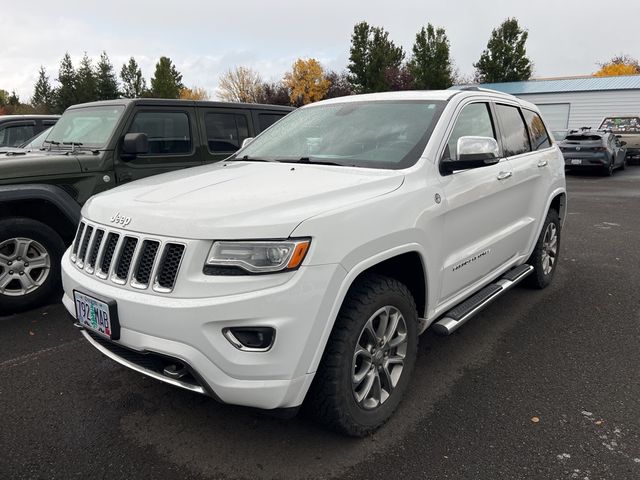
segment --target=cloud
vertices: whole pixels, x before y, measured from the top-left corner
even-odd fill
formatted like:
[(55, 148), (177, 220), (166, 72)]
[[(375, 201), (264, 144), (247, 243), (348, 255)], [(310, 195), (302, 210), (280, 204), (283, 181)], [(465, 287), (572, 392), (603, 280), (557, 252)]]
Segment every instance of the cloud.
[(258, 70), (265, 79), (279, 79), (297, 57), (315, 57), (330, 69), (343, 70), (348, 62), (350, 36), (355, 23), (362, 20), (385, 27), (393, 40), (409, 53), (417, 31), (428, 22), (445, 27), (451, 42), (452, 57), (462, 74), (470, 74), (493, 29), (507, 17), (514, 16), (529, 30), (528, 52), (534, 63), (536, 76), (558, 76), (590, 73), (597, 69), (596, 63), (623, 51), (634, 55), (636, 18), (640, 18), (640, 2), (625, 4), (624, 15), (615, 16), (615, 29), (603, 30), (602, 9), (589, 7), (583, 0), (522, 2), (502, 0), (443, 2), (426, 2), (422, 0), (401, 0), (391, 4), (386, 0), (326, 0), (320, 4), (278, 0), (269, 1), (247, 0), (241, 3), (194, 0), (180, 5), (174, 2), (141, 0), (112, 0), (107, 3), (95, 3), (77, 0), (60, 0), (54, 5), (48, 0), (32, 0), (11, 5), (11, 14), (0, 17), (0, 88), (17, 91), (24, 100), (30, 98), (40, 64), (45, 66), (51, 79), (57, 77), (58, 62), (67, 50), (76, 65), (85, 50), (93, 60), (105, 49), (118, 70), (131, 55), (135, 57), (148, 81), (160, 55), (169, 56), (176, 64), (188, 86), (200, 86), (214, 93), (220, 75), (229, 68), (242, 64)]

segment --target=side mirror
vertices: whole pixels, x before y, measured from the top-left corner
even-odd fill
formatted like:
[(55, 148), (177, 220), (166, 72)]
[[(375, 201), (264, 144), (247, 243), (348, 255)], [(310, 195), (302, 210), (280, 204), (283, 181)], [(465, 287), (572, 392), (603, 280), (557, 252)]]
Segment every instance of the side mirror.
[(129, 133), (124, 136), (122, 148), (123, 158), (125, 160), (129, 160), (134, 159), (138, 155), (148, 153), (149, 149), (147, 133)]
[(620, 141), (620, 145), (623, 146), (627, 145), (627, 142), (625, 141)]
[(618, 138), (622, 138), (622, 135), (618, 134), (616, 134), (615, 137)]
[(441, 162), (441, 170), (443, 174), (449, 174), (455, 171), (460, 170), (470, 169), (493, 165), (499, 162), (499, 147), (497, 141), (493, 138), (489, 137), (471, 136), (463, 136), (458, 139), (457, 146), (457, 152), (458, 158), (454, 160), (448, 160)]
[(244, 139), (242, 143), (241, 148), (244, 148), (250, 144), (255, 139), (252, 137), (248, 137)]

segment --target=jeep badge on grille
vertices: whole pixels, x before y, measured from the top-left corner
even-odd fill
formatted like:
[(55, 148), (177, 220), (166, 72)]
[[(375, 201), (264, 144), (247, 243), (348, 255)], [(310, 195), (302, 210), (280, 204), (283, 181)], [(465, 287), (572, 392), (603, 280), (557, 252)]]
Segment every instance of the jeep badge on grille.
[(110, 218), (110, 222), (120, 225), (125, 228), (131, 221), (131, 217), (122, 215), (118, 212)]

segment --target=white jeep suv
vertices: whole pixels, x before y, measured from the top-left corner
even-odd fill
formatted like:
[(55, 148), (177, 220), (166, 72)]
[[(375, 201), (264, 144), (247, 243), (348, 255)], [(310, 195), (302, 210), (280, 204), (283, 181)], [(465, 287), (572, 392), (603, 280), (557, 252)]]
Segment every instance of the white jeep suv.
[(420, 333), (429, 327), (447, 335), (522, 279), (538, 289), (548, 285), (555, 271), (566, 202), (563, 158), (533, 104), (489, 90), (460, 90), (383, 93), (332, 99), (303, 107), (283, 118), (224, 162), (151, 177), (99, 194), (86, 203), (76, 239), (63, 258), (64, 303), (88, 342), (113, 360), (156, 379), (233, 404), (293, 412), (305, 401), (326, 425), (351, 435), (368, 435), (388, 419), (409, 387)]

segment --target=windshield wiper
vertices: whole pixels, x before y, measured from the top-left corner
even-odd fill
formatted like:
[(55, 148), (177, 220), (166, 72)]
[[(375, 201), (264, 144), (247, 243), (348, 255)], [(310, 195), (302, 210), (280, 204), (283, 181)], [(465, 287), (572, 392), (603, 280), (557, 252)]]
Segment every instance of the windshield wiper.
[(270, 162), (274, 160), (269, 160), (262, 158), (255, 157), (251, 157), (247, 155), (243, 155), (245, 156), (239, 158), (237, 157), (233, 158), (233, 161), (244, 161), (263, 162)]
[(327, 160), (322, 160), (309, 157), (302, 157), (298, 159), (282, 159), (277, 161), (284, 163), (289, 163), (312, 164), (323, 165), (344, 166), (355, 166), (353, 165), (348, 165)]
[(51, 147), (54, 145), (58, 146), (62, 142), (60, 142), (53, 140), (45, 140), (44, 139), (43, 144), (49, 144), (49, 146), (48, 150), (51, 151)]

